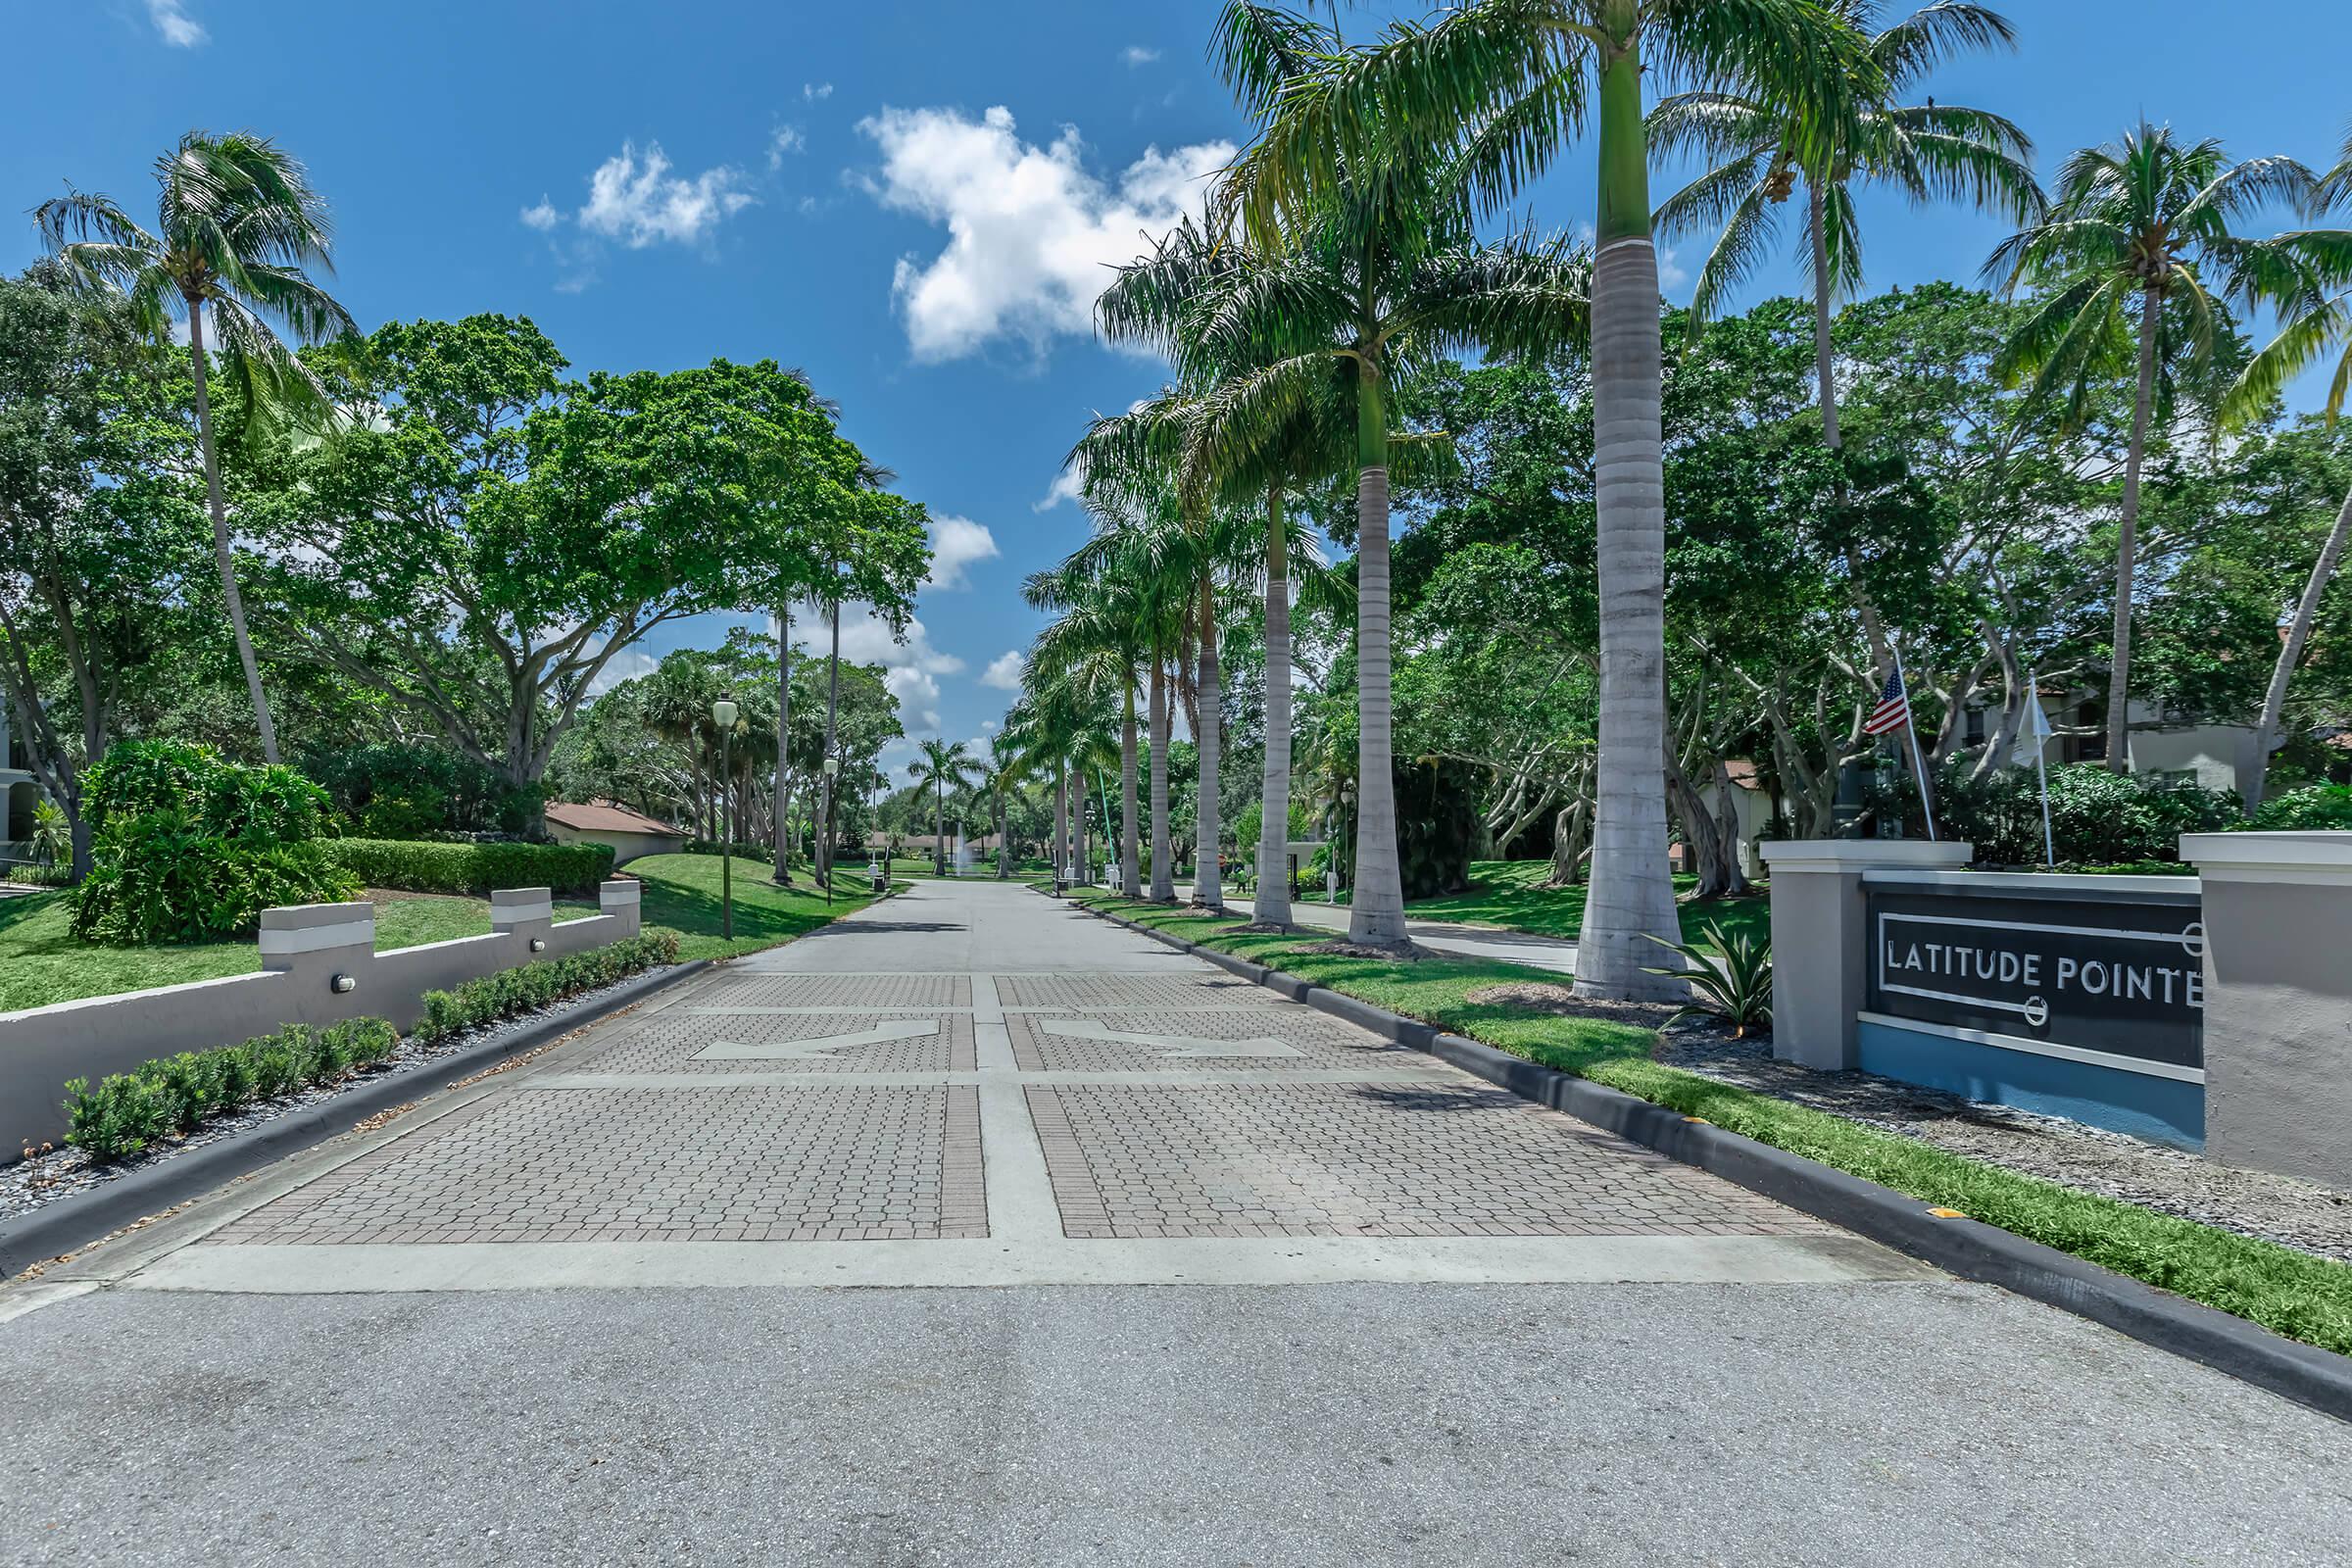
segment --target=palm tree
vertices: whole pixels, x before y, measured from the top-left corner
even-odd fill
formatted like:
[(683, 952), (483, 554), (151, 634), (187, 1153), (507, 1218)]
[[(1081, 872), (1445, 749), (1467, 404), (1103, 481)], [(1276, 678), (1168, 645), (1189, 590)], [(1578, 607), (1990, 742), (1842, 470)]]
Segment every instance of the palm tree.
[(1033, 573), (1024, 586), (1024, 598), (1033, 609), (1061, 612), (1036, 639), (1023, 674), (1040, 682), (1075, 681), (1092, 693), (1116, 692), (1121, 708), (1120, 762), (1123, 811), (1120, 841), (1120, 886), (1126, 897), (1141, 898), (1138, 802), (1138, 687), (1150, 654), (1153, 611), (1144, 585), (1127, 574), (1098, 572), (1098, 560), (1081, 550), (1054, 569)]
[[(1860, 287), (1860, 225), (1850, 187), (1857, 179), (1890, 184), (1920, 206), (1940, 198), (1999, 209), (2020, 222), (2033, 216), (2041, 198), (2031, 172), (2032, 142), (2012, 122), (1990, 112), (1936, 103), (1903, 107), (1877, 99), (1909, 89), (1954, 49), (2015, 45), (2011, 25), (1998, 12), (1967, 0), (1940, 0), (1875, 33), (1879, 0), (1826, 0), (1839, 22), (1867, 36), (1867, 74), (1838, 84), (1838, 100), (1823, 115), (1812, 105), (1740, 89), (1685, 92), (1660, 100), (1646, 121), (1648, 144), (1662, 156), (1697, 150), (1713, 167), (1660, 206), (1653, 223), (1666, 236), (1709, 226), (1722, 230), (1695, 284), (1690, 320), (1694, 336), (1732, 291), (1752, 276), (1778, 238), (1778, 212), (1801, 178), (1807, 195), (1804, 240), (1811, 270), (1819, 397), (1826, 444), (1841, 446), (1831, 333), (1835, 300)], [(1859, 104), (1851, 141), (1837, 134), (1844, 103)]]
[(778, 732), (783, 741), (778, 748), (772, 779), (772, 801), (773, 883), (783, 887), (791, 887), (790, 863), (792, 843), (790, 816), (789, 731), (791, 669), (791, 606), (789, 600), (780, 600), (774, 611), (777, 668)]
[(997, 879), (1005, 880), (1010, 873), (1007, 801), (1028, 775), (1028, 765), (1013, 737), (1001, 732), (991, 738), (989, 756), (983, 764), (979, 787), (989, 796), (992, 808), (992, 824), (998, 840), (997, 857)]
[(206, 339), (208, 318), (230, 383), (240, 394), (249, 422), (320, 408), (324, 389), (269, 324), (272, 318), (299, 342), (316, 343), (354, 331), (349, 313), (305, 273), (308, 267), (331, 273), (328, 211), (300, 163), (265, 137), (191, 131), (154, 166), (159, 189), (157, 229), (151, 235), (103, 194), (77, 192), (42, 204), (35, 217), (45, 240), (83, 286), (121, 292), (144, 330), (168, 338), (173, 318), (185, 316), (207, 495), (224, 601), (267, 761), (279, 761), (273, 719), (263, 688), (236, 575), (212, 417)]
[[(1581, 995), (1627, 999), (1674, 999), (1681, 983), (1649, 972), (1657, 940), (1680, 940), (1666, 855), (1662, 352), (1642, 83), (1645, 55), (1698, 85), (1737, 85), (1774, 102), (1815, 104), (1821, 129), (1848, 136), (1855, 115), (1840, 89), (1871, 76), (1856, 34), (1812, 0), (1475, 0), (1430, 24), (1394, 24), (1373, 47), (1346, 51), (1301, 41), (1301, 21), (1243, 0), (1228, 0), (1217, 42), (1224, 71), (1264, 128), (1237, 163), (1229, 184), (1254, 234), (1304, 221), (1360, 167), (1378, 167), (1400, 152), (1439, 162), (1467, 198), (1492, 211), (1549, 165), (1571, 131), (1596, 120), (1599, 201), (1591, 287), (1601, 607), (1597, 794), (1591, 879), (1575, 983)], [(1370, 742), (1388, 715), (1366, 704), (1361, 782), (1364, 837), (1384, 836), (1395, 858), (1387, 750)], [(1400, 907), (1389, 888), (1363, 888), (1363, 856), (1352, 928), (1401, 932)], [(1358, 567), (1382, 578), (1381, 621), (1358, 631), (1385, 670), (1385, 559)], [(1366, 891), (1382, 913), (1365, 920)], [(1384, 482), (1372, 510), (1386, 514)], [(1320, 55), (1305, 76), (1297, 63)]]
[(2118, 773), (2128, 770), (2132, 609), (2142, 470), (2150, 431), (2177, 366), (2203, 364), (2212, 352), (2218, 308), (2200, 270), (2228, 266), (2244, 248), (2231, 220), (2273, 198), (2308, 202), (2316, 185), (2308, 170), (2291, 159), (2270, 158), (2232, 164), (2215, 139), (2189, 144), (2144, 122), (2117, 143), (2080, 150), (2067, 161), (2046, 215), (2000, 244), (1984, 267), (2011, 293), (2027, 287), (2040, 292), (1996, 362), (1996, 370), (2013, 382), (2032, 376), (2031, 401), (2064, 390), (2070, 423), (2081, 424), (2094, 390), (2112, 382), (2136, 361), (2136, 381), (2118, 526), (2107, 721), (2107, 766)]
[[(1183, 228), (1120, 276), (1098, 309), (1108, 335), (1157, 347), (1236, 416), (1212, 420), (1210, 441), (1236, 444), (1328, 403), (1345, 410), (1355, 434), (1360, 824), (1350, 940), (1393, 948), (1405, 941), (1392, 771), (1389, 571), (1391, 400), (1396, 378), (1421, 359), (1442, 352), (1545, 355), (1581, 337), (1587, 322), (1587, 270), (1564, 239), (1543, 240), (1519, 231), (1489, 242), (1475, 233), (1467, 191), (1450, 163), (1410, 149), (1364, 149), (1334, 164), (1330, 180), (1264, 244), (1220, 235), (1206, 243)], [(1235, 75), (1247, 99), (1257, 94), (1259, 75), (1280, 73), (1276, 92), (1311, 85), (1309, 62), (1336, 50), (1337, 40), (1313, 24), (1235, 6), (1281, 31), (1276, 65), (1258, 59)], [(1202, 277), (1200, 255), (1233, 257)]]
[[(2352, 390), (2352, 228), (2295, 230), (2244, 248), (2233, 270), (2249, 300), (2270, 304), (2279, 316), (2278, 335), (2249, 363), (2224, 403), (2225, 423), (2242, 424), (2270, 408), (2288, 383), (2331, 355), (2337, 358), (2323, 411), (2328, 426), (2333, 428)], [(2323, 597), (2352, 538), (2352, 492), (2348, 492), (2316, 559), (2276, 660), (2258, 722), (2253, 771), (2241, 784), (2245, 812), (2250, 818), (2265, 799), (2269, 756), (2278, 741), (2281, 715), (2291, 674), (2300, 665)], [(2341, 160), (2315, 188), (2311, 204), (2317, 213), (2352, 200), (2352, 136), (2348, 136)]]
[(919, 742), (921, 755), (908, 766), (909, 777), (918, 784), (928, 784), (935, 798), (935, 873), (943, 877), (948, 873), (945, 842), (946, 799), (949, 792), (966, 787), (980, 767), (964, 742), (948, 743), (940, 738)]

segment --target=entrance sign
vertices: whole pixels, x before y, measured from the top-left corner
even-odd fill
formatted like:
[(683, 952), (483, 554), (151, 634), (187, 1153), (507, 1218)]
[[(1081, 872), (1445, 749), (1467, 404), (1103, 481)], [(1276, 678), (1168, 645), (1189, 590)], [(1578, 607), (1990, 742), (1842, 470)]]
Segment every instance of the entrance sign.
[(2116, 895), (2029, 896), (1951, 885), (1867, 886), (1869, 1009), (1891, 1018), (1976, 1031), (2188, 1069), (2202, 1069), (2205, 938), (2198, 884), (2185, 878), (2180, 892), (2118, 888)]

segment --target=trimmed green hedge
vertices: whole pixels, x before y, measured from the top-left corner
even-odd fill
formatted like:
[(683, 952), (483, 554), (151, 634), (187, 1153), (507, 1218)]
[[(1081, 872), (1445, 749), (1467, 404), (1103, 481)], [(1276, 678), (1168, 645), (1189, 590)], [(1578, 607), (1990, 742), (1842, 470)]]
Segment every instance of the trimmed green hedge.
[(591, 844), (542, 845), (518, 843), (450, 843), (363, 839), (332, 840), (327, 847), (334, 859), (366, 886), (399, 891), (460, 895), (482, 895), (495, 890), (546, 886), (559, 891), (587, 890), (611, 876), (614, 853), (610, 846)]
[(677, 961), (678, 938), (674, 932), (657, 931), (553, 960), (543, 960), (469, 980), (453, 990), (427, 992), (422, 999), (423, 1011), (414, 1037), (429, 1044), (472, 1028), (544, 1006), (572, 994), (605, 985), (649, 968)]
[(323, 1028), (296, 1024), (237, 1045), (152, 1060), (126, 1074), (108, 1076), (94, 1088), (83, 1077), (67, 1083), (68, 1141), (102, 1162), (127, 1157), (165, 1137), (187, 1135), (209, 1119), (253, 1102), (277, 1099), (301, 1088), (341, 1079), (356, 1070), (388, 1059), (398, 1043), (397, 1031), (383, 1018), (362, 1017)]

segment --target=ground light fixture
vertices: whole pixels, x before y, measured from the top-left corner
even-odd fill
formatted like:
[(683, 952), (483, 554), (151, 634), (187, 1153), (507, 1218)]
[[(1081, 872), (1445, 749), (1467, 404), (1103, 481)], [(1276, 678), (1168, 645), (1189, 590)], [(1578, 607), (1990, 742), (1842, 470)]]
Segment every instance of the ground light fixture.
[(722, 940), (732, 943), (731, 851), (733, 840), (731, 782), (731, 734), (738, 717), (738, 704), (730, 697), (722, 696), (712, 703), (711, 713), (721, 741), (720, 809), (722, 879)]

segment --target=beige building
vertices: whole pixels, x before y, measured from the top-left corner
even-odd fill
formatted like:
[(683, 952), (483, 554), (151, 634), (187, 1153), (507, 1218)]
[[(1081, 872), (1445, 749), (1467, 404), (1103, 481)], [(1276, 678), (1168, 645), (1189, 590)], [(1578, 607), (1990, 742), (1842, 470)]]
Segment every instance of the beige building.
[(680, 851), (688, 841), (688, 834), (609, 801), (586, 804), (558, 803), (547, 806), (544, 816), (552, 836), (560, 843), (593, 843), (613, 848), (615, 867), (645, 856)]

